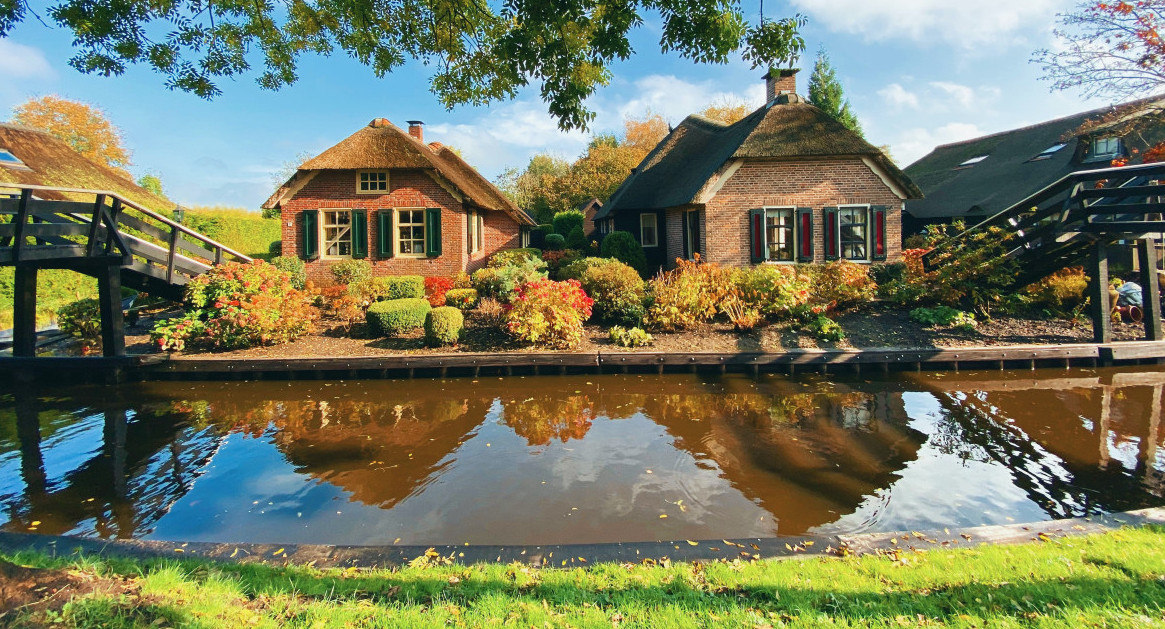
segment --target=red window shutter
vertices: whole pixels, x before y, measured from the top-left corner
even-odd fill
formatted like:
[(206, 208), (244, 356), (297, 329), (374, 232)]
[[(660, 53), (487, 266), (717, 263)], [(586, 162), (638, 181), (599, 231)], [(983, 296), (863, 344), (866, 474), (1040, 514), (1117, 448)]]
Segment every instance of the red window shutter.
[(839, 256), (838, 207), (824, 207), (825, 221), (825, 260), (837, 260)]
[(813, 232), (813, 212), (812, 208), (803, 207), (796, 209), (796, 214), (798, 258), (798, 262), (812, 262), (814, 253), (812, 236)]
[(767, 253), (765, 229), (765, 213), (763, 209), (751, 209), (749, 213), (750, 239), (751, 247), (751, 262), (756, 263), (764, 261), (767, 257)]
[(874, 232), (872, 261), (883, 261), (887, 259), (886, 224), (886, 216), (888, 208), (885, 206), (874, 206), (871, 208), (872, 218), (872, 224)]

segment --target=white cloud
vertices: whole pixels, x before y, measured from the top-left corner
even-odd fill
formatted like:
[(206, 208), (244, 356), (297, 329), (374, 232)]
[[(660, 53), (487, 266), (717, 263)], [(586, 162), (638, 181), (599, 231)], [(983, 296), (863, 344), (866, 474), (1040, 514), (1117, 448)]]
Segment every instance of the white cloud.
[(1034, 29), (1043, 36), (1057, 11), (1067, 10), (1073, 5), (1073, 0), (977, 0), (973, 2), (957, 2), (946, 0), (791, 0), (792, 6), (832, 31), (860, 35), (869, 41), (908, 39), (922, 43), (950, 43), (957, 47), (968, 48), (990, 45), (995, 46), (1022, 43)]
[(891, 142), (891, 151), (898, 164), (904, 166), (912, 163), (932, 150), (938, 145), (970, 139), (984, 134), (975, 124), (956, 122), (952, 122), (934, 129), (929, 129), (917, 127), (909, 129), (901, 133), (896, 141)]
[(886, 103), (898, 109), (907, 108), (918, 109), (920, 105), (919, 100), (917, 95), (907, 90), (901, 85), (897, 83), (891, 83), (877, 92)]
[(0, 80), (25, 80), (30, 79), (49, 80), (54, 79), (57, 75), (42, 52), (36, 48), (16, 43), (6, 39), (0, 39)]
[(973, 104), (975, 97), (975, 91), (971, 88), (967, 86), (948, 82), (938, 81), (930, 82), (931, 86), (951, 97), (957, 104), (965, 108), (969, 108)]
[(659, 114), (674, 124), (716, 102), (743, 102), (758, 107), (764, 102), (764, 84), (758, 81), (741, 92), (725, 91), (716, 88), (712, 81), (693, 83), (671, 75), (648, 75), (634, 82), (635, 97), (622, 103), (606, 108), (610, 113), (600, 116), (599, 122), (608, 126), (622, 128), (622, 119), (628, 116), (637, 117), (649, 111)]

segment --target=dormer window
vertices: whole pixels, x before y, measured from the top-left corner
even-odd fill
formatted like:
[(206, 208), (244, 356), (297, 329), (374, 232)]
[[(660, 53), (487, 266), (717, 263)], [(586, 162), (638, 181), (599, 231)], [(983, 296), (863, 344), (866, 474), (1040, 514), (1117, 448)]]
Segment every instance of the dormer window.
[(25, 170), (29, 168), (21, 160), (8, 150), (4, 149), (0, 149), (0, 166)]
[(1057, 143), (1045, 149), (1029, 161), (1036, 161), (1048, 159), (1054, 154), (1065, 147), (1068, 143)]
[(979, 163), (987, 159), (988, 155), (979, 155), (966, 160), (958, 165), (958, 168), (968, 167)]
[(1123, 155), (1123, 145), (1120, 137), (1110, 136), (1109, 137), (1093, 138), (1091, 142), (1088, 157), (1089, 160), (1101, 160), (1110, 159)]
[(384, 170), (363, 170), (358, 172), (358, 192), (362, 194), (375, 194), (388, 192), (388, 171)]

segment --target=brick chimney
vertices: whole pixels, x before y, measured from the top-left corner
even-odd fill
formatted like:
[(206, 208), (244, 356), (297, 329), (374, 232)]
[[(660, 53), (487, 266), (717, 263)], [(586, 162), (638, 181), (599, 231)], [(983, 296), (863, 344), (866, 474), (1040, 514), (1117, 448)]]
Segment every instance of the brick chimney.
[(418, 120), (411, 120), (406, 122), (409, 124), (408, 131), (409, 135), (415, 138), (419, 141), (423, 143), (423, 122)]
[(766, 84), (766, 103), (772, 103), (779, 95), (786, 94), (796, 94), (796, 75), (799, 69), (780, 69), (772, 68), (764, 76)]

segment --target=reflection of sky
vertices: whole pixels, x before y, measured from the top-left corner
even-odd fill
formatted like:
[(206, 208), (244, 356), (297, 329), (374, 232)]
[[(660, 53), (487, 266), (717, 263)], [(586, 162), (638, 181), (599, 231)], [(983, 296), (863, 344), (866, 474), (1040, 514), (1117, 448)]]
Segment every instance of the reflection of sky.
[[(919, 450), (917, 458), (899, 472), (901, 478), (888, 487), (867, 498), (857, 510), (833, 523), (818, 527), (814, 532), (825, 534), (846, 532), (933, 529), (945, 526), (973, 526), (1048, 519), (1047, 514), (1022, 490), (1014, 485), (1011, 472), (1004, 466), (992, 461), (985, 463), (940, 452), (929, 439)], [(944, 411), (933, 394), (907, 392), (902, 395), (910, 427), (928, 435), (933, 435)], [(936, 492), (936, 479), (940, 479), (940, 490)]]

